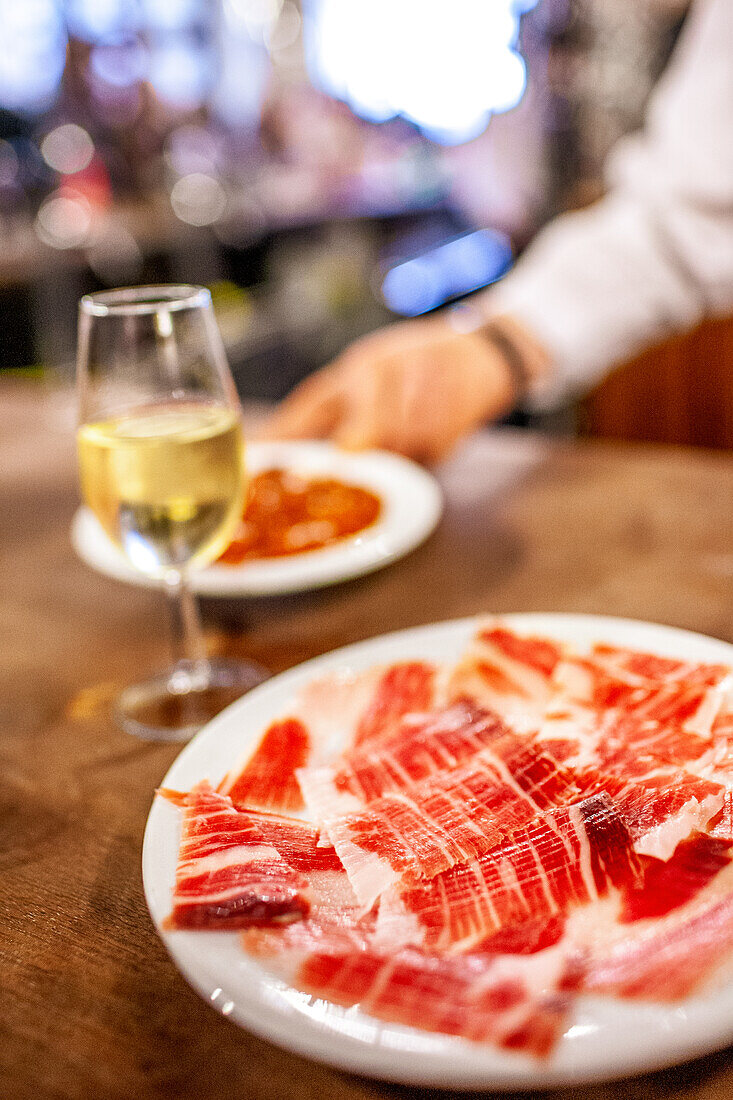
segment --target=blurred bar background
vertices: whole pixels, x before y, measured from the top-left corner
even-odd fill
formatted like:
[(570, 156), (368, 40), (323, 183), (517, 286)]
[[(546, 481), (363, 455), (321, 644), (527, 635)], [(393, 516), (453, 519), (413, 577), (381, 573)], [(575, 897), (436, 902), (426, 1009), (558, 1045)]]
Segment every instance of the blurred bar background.
[[(141, 282), (196, 282), (210, 286), (238, 387), (244, 398), (275, 400), (355, 338), (394, 318), (426, 313), (502, 277), (541, 226), (557, 212), (585, 205), (600, 195), (603, 158), (617, 138), (638, 126), (650, 90), (668, 58), (687, 11), (680, 0), (372, 0), (0, 0), (0, 369), (71, 378), (78, 297), (89, 290)], [(729, 323), (717, 322), (653, 351), (619, 371), (584, 402), (538, 421), (550, 430), (732, 447), (733, 443), (733, 337)]]

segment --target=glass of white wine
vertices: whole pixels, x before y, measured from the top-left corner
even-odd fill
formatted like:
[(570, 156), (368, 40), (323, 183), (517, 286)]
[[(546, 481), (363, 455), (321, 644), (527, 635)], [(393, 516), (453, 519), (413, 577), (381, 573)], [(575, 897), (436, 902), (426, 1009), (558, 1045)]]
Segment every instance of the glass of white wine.
[(136, 569), (161, 581), (170, 597), (179, 658), (171, 669), (122, 691), (113, 709), (123, 729), (147, 739), (185, 741), (223, 707), (267, 677), (265, 670), (251, 662), (207, 658), (197, 603), (187, 583), (188, 571), (214, 560), (228, 544), (241, 517), (245, 492), (244, 449), (240, 407), (207, 289), (188, 285), (138, 286), (88, 295), (80, 300), (77, 369), (80, 422), (77, 438), (82, 496), (106, 532)]

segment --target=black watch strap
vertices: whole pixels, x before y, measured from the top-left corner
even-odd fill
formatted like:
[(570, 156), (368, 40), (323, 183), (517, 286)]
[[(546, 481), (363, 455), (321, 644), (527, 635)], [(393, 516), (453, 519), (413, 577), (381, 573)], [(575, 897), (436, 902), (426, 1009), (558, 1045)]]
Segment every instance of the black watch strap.
[(459, 303), (448, 311), (451, 326), (459, 332), (476, 334), (491, 342), (502, 357), (511, 377), (516, 403), (520, 402), (530, 391), (532, 379), (525, 358), (510, 335), (495, 321), (488, 319), (468, 303)]

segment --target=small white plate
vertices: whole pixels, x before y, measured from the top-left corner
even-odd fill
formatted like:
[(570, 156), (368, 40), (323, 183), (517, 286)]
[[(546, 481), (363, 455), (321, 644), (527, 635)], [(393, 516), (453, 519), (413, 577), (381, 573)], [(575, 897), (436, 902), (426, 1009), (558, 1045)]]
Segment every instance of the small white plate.
[[(416, 1085), (490, 1089), (545, 1088), (613, 1079), (666, 1066), (718, 1049), (733, 1041), (733, 986), (668, 1006), (580, 997), (568, 1028), (550, 1059), (540, 1063), (520, 1054), (498, 1052), (491, 1047), (378, 1021), (355, 1008), (344, 1009), (290, 988), (241, 950), (236, 933), (172, 932), (162, 930), (161, 923), (170, 912), (180, 832), (180, 811), (157, 798), (148, 819), (143, 848), (143, 880), (148, 906), (162, 940), (185, 977), (211, 1005), (245, 1028), (287, 1049), (352, 1072)], [(184, 791), (205, 777), (217, 784), (268, 724), (294, 706), (298, 692), (312, 678), (334, 670), (359, 671), (376, 664), (407, 660), (456, 661), (473, 635), (478, 620), (463, 619), (382, 636), (327, 654), (271, 679), (228, 708), (198, 734), (179, 756), (161, 784)], [(502, 616), (517, 631), (542, 634), (583, 647), (599, 640), (697, 661), (733, 663), (733, 646), (704, 636), (644, 622), (588, 616), (539, 614)]]
[[(215, 564), (191, 573), (191, 588), (205, 596), (257, 596), (289, 593), (326, 586), (377, 570), (400, 558), (424, 541), (438, 523), (442, 510), (442, 494), (437, 482), (423, 467), (397, 455), (379, 451), (348, 453), (327, 442), (253, 442), (246, 447), (247, 462), (250, 473), (280, 467), (308, 477), (331, 476), (374, 492), (383, 500), (380, 518), (362, 532), (327, 547), (287, 557), (246, 562), (240, 565)], [(74, 516), (71, 531), (72, 544), (81, 558), (95, 570), (122, 581), (150, 587), (160, 587), (162, 583), (135, 570), (108, 537), (88, 507), (81, 507)]]

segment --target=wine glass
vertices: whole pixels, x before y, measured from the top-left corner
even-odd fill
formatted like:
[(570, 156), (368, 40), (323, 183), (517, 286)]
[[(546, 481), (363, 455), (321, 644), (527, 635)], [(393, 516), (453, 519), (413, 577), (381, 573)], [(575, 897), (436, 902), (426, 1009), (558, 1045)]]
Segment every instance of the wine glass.
[(183, 284), (126, 288), (88, 295), (80, 300), (77, 369), (79, 405), (78, 452), (82, 495), (105, 531), (135, 568), (162, 581), (173, 610), (173, 627), (179, 658), (171, 669), (122, 691), (114, 706), (115, 717), (125, 730), (149, 740), (186, 741), (221, 708), (266, 678), (265, 670), (251, 662), (207, 658), (197, 603), (188, 585), (188, 570), (214, 560), (228, 544), (241, 517), (245, 492), (244, 451), (240, 407), (207, 289)]

